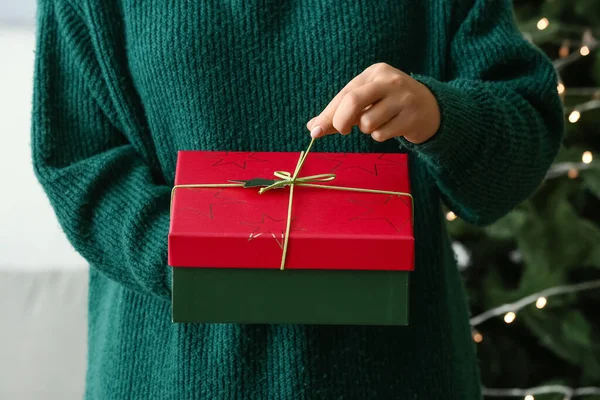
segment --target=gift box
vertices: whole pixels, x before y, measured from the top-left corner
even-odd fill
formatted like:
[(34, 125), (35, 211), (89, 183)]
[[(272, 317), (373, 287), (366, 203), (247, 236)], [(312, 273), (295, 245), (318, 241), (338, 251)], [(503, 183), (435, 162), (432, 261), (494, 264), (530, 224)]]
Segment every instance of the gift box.
[(169, 265), (173, 268), (172, 305), (172, 322), (364, 325), (408, 325), (409, 276), (414, 267), (413, 211), (406, 154), (344, 153), (229, 152), (179, 151), (177, 161), (175, 184), (172, 196), (169, 242)]

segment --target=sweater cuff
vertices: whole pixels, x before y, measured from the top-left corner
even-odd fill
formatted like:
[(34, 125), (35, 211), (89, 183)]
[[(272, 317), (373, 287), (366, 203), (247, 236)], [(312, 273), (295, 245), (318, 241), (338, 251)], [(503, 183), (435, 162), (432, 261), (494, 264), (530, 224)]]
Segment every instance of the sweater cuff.
[(414, 152), (438, 169), (456, 162), (456, 166), (463, 164), (465, 160), (460, 160), (466, 149), (474, 149), (473, 144), (477, 143), (477, 138), (473, 137), (473, 130), (468, 128), (476, 125), (476, 105), (463, 92), (447, 83), (442, 82), (427, 76), (415, 74), (411, 74), (411, 77), (426, 86), (436, 98), (440, 109), (441, 119), (440, 126), (436, 134), (426, 141), (418, 144), (412, 143), (403, 137), (397, 137), (402, 147)]
[(168, 236), (170, 228), (170, 212), (166, 210), (154, 215), (155, 219), (151, 220), (146, 217), (144, 221), (146, 229), (141, 228), (142, 234), (136, 239), (137, 243), (133, 245), (141, 246), (140, 251), (140, 257), (148, 257), (143, 259), (137, 260), (140, 267), (154, 274), (146, 277), (146, 282), (149, 282), (149, 290), (154, 293), (165, 299), (170, 300), (172, 291), (172, 268), (168, 264)]

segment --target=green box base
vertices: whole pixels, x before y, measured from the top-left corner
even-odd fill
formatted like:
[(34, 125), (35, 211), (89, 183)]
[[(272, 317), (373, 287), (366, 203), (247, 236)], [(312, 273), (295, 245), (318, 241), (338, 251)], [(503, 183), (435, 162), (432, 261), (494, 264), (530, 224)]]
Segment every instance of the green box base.
[(189, 268), (173, 268), (172, 322), (190, 323), (293, 324), (344, 325), (408, 325), (409, 271), (289, 270), (253, 269)]

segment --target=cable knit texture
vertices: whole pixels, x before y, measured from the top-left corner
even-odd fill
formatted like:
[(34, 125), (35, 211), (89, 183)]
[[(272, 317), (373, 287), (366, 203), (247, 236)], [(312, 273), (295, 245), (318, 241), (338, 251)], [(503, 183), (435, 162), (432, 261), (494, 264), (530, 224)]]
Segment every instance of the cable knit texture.
[[(196, 1), (39, 0), (32, 124), (32, 148), (35, 171), (70, 242), (90, 262), (89, 341), (86, 399), (476, 399), (481, 396), (476, 357), (470, 334), (467, 305), (440, 208), (443, 200), (461, 217), (475, 224), (487, 224), (502, 216), (536, 189), (554, 158), (563, 133), (561, 105), (556, 92), (556, 77), (549, 59), (523, 39), (515, 27), (509, 0), (336, 1), (314, 0), (214, 0)], [(318, 140), (315, 151), (358, 152), (408, 152), (415, 207), (416, 268), (411, 278), (410, 327), (195, 324), (172, 324), (170, 317), (171, 272), (166, 259), (170, 196), (178, 150), (301, 151), (310, 140), (304, 123), (319, 113), (343, 86), (367, 67), (382, 61), (413, 75), (437, 96), (442, 114), (441, 130), (426, 143), (415, 145), (401, 139), (378, 143), (355, 129), (350, 136), (337, 135)]]

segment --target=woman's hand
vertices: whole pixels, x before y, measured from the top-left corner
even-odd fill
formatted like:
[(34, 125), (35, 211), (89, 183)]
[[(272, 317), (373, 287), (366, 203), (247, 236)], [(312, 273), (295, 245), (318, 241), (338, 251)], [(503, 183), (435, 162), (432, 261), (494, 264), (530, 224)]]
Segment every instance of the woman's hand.
[(441, 118), (437, 100), (427, 87), (403, 72), (384, 63), (377, 63), (368, 68), (349, 82), (333, 99), (320, 115), (310, 120), (307, 124), (313, 138), (339, 132), (345, 135), (350, 134), (352, 126), (357, 125), (362, 132), (369, 134), (375, 141), (382, 142), (394, 137), (403, 136), (409, 141), (416, 144), (425, 142), (438, 131)]

